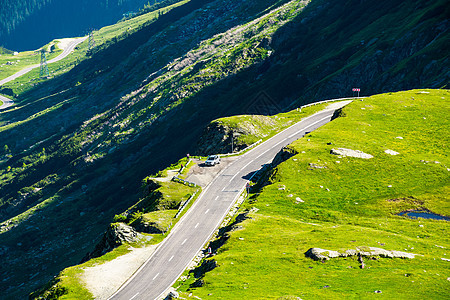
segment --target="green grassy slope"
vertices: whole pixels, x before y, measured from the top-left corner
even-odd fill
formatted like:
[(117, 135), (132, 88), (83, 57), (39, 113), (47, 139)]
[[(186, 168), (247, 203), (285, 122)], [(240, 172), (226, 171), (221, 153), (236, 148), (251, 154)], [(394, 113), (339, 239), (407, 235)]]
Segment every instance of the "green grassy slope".
[[(447, 258), (450, 241), (447, 233), (450, 224), (446, 221), (404, 218), (395, 214), (408, 209), (427, 209), (437, 214), (450, 215), (449, 183), (450, 179), (448, 149), (450, 124), (446, 115), (450, 106), (448, 90), (413, 90), (404, 92), (376, 95), (361, 101), (355, 101), (342, 110), (345, 115), (290, 145), (299, 153), (280, 165), (273, 171), (269, 182), (246, 202), (245, 208), (257, 208), (240, 224), (241, 228), (230, 233), (230, 238), (214, 258), (219, 266), (205, 275), (203, 288), (189, 288), (195, 279), (192, 275), (184, 284), (182, 290), (188, 290), (201, 298), (228, 299), (274, 299), (289, 295), (307, 299), (368, 299), (379, 297), (374, 291), (381, 290), (382, 296), (392, 299), (445, 299), (448, 295), (448, 262), (440, 259)], [(304, 254), (309, 248), (316, 247), (329, 250), (354, 249), (359, 246), (368, 246), (420, 254), (414, 259), (365, 259), (366, 268), (360, 269), (357, 257), (333, 259), (324, 263), (307, 258)], [(358, 150), (374, 155), (372, 159), (341, 157), (330, 154), (330, 149), (340, 147)], [(395, 156), (384, 153), (387, 148), (401, 153)], [(310, 168), (310, 162), (327, 167), (323, 169)]]
[(242, 115), (220, 118), (211, 122), (205, 129), (197, 144), (198, 146), (194, 153), (196, 154), (207, 155), (211, 153), (230, 153), (233, 144), (233, 152), (237, 152), (246, 148), (259, 141), (264, 141), (268, 139), (284, 129), (299, 121), (305, 117), (325, 108), (329, 104), (323, 103), (300, 109), (296, 109), (288, 112), (271, 116), (257, 115)]
[[(158, 19), (162, 15), (177, 7), (187, 3), (189, 0), (181, 0), (169, 6), (159, 8), (155, 7), (147, 13), (136, 17), (118, 22), (115, 24), (101, 28), (98, 30), (93, 31), (94, 42), (95, 46), (90, 50), (88, 50), (88, 40), (78, 46), (72, 54), (64, 60), (48, 65), (50, 78), (60, 76), (68, 72), (77, 65), (99, 52), (137, 32), (143, 28), (147, 27)], [(33, 51), (24, 51), (15, 56), (12, 53), (0, 55), (0, 79), (4, 79), (29, 66), (40, 63), (40, 53)], [(2, 85), (2, 88), (11, 88), (15, 94), (21, 94), (32, 89), (36, 84), (48, 81), (39, 78), (39, 68), (10, 83)], [(48, 51), (51, 45), (56, 45), (56, 51), (47, 54), (48, 61), (60, 54), (62, 50), (58, 49), (59, 40), (55, 40), (42, 47)], [(7, 65), (8, 61), (10, 65)]]
[[(131, 251), (130, 246), (134, 248), (139, 248), (160, 243), (170, 232), (175, 225), (194, 203), (200, 191), (200, 187), (192, 187), (179, 183), (171, 181), (159, 181), (149, 178), (143, 179), (143, 196), (138, 203), (129, 208), (124, 212), (114, 217), (114, 222), (109, 226), (116, 226), (118, 222), (125, 223), (133, 227), (140, 234), (134, 242), (130, 243), (125, 242), (103, 255), (95, 251), (86, 256), (83, 263), (66, 268), (59, 274), (40, 289), (30, 294), (30, 299), (53, 299), (52, 297), (59, 299), (94, 299), (94, 296), (85, 285), (82, 279), (85, 269), (93, 266), (100, 265), (106, 262), (111, 261)], [(153, 229), (144, 229), (142, 225), (148, 222)], [(178, 164), (186, 164), (187, 159), (185, 158), (178, 162)], [(182, 203), (185, 204), (183, 210), (179, 210)], [(168, 170), (173, 170), (173, 165)], [(161, 172), (167, 172), (166, 169)]]
[[(16, 93), (15, 106), (0, 114), (0, 140), (10, 148), (9, 153), (0, 153), (0, 217), (2, 224), (0, 243), (9, 249), (1, 259), (7, 267), (0, 288), (8, 292), (26, 289), (37, 281), (45, 281), (69, 264), (77, 263), (97, 240), (113, 216), (138, 201), (141, 179), (163, 168), (194, 150), (204, 127), (214, 119), (239, 114), (272, 114), (302, 103), (320, 100), (313, 96), (337, 96), (349, 92), (358, 79), (367, 75), (364, 84), (373, 90), (396, 89), (395, 82), (402, 86), (415, 87), (435, 86), (446, 79), (447, 54), (437, 50), (444, 45), (448, 35), (441, 25), (445, 10), (429, 15), (431, 9), (442, 7), (444, 1), (414, 1), (414, 5), (402, 8), (400, 1), (386, 1), (380, 6), (377, 1), (366, 1), (364, 6), (354, 6), (360, 17), (343, 13), (340, 1), (315, 0), (303, 11), (304, 2), (283, 0), (252, 0), (242, 1), (220, 0), (192, 0), (127, 32), (127, 27), (117, 24), (123, 34), (107, 39), (98, 38), (106, 43), (85, 55), (86, 43), (72, 56), (75, 60), (60, 64), (52, 79), (44, 82), (32, 82), (26, 78), (9, 86)], [(401, 63), (408, 54), (420, 53), (423, 74), (419, 77), (410, 76), (410, 65)], [(383, 31), (388, 32), (382, 41), (392, 42), (360, 46), (360, 31), (366, 32), (365, 40), (370, 41)], [(383, 25), (414, 14), (407, 28), (395, 27), (388, 31)], [(382, 25), (361, 21), (372, 20), (372, 15), (387, 17)], [(378, 75), (392, 81), (392, 85), (380, 88)], [(356, 66), (358, 72), (339, 72), (349, 63)], [(395, 65), (398, 76), (409, 76), (413, 79), (398, 80), (389, 69)], [(383, 55), (376, 59), (372, 54), (383, 46)], [(46, 245), (56, 245), (46, 252), (36, 251)], [(360, 1), (352, 0), (345, 3), (345, 9)], [(425, 68), (422, 63), (431, 63), (436, 60), (435, 67)], [(323, 38), (337, 38), (325, 44)], [(324, 78), (337, 85), (326, 85)], [(25, 279), (29, 285), (18, 287)], [(80, 249), (73, 254), (68, 249)], [(336, 52), (337, 48), (347, 51)]]

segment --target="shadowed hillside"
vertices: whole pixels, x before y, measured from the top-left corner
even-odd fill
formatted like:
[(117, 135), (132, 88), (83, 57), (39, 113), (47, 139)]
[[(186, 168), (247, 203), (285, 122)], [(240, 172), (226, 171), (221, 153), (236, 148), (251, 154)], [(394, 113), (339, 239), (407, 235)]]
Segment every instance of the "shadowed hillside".
[(53, 39), (74, 36), (79, 36), (83, 35), (91, 28), (98, 28), (109, 24), (114, 23), (123, 18), (124, 14), (136, 12), (147, 4), (154, 4), (156, 0), (85, 0), (81, 1), (59, 0), (8, 0), (2, 2), (0, 12), (0, 44), (15, 51), (32, 50), (37, 49)]
[(242, 1), (220, 0), (192, 0), (132, 32), (112, 39), (87, 53), (87, 58), (67, 73), (42, 82), (20, 93), (20, 83), (13, 82), (7, 86), (17, 92), (16, 106), (0, 114), (0, 140), (7, 146), (0, 161), (0, 206), (2, 263), (7, 266), (2, 273), (4, 280), (0, 286), (13, 296), (23, 295), (49, 279), (66, 266), (77, 263), (93, 246), (113, 217), (137, 201), (140, 196), (140, 183), (143, 178), (169, 165), (193, 150), (204, 128), (212, 119), (244, 113), (274, 114), (302, 104), (335, 97), (351, 96), (351, 87), (360, 87), (363, 94), (417, 87), (442, 87), (448, 84), (448, 55), (444, 50), (449, 41), (446, 1), (347, 1), (344, 5), (339, 1), (324, 1), (252, 0)]

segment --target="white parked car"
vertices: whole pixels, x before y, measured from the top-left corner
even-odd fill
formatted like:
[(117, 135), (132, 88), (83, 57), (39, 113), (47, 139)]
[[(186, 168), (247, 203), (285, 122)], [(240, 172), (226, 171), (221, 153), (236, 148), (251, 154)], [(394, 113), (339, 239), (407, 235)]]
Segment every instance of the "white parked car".
[(209, 166), (213, 166), (217, 164), (220, 164), (220, 157), (217, 155), (210, 155), (205, 162), (205, 165)]

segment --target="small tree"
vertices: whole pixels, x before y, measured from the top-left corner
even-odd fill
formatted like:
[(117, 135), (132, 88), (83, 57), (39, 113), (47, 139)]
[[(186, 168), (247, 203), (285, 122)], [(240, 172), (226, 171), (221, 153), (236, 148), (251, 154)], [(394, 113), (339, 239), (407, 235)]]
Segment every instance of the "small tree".
[(4, 145), (3, 150), (4, 153), (6, 154), (10, 152), (9, 147), (6, 145)]

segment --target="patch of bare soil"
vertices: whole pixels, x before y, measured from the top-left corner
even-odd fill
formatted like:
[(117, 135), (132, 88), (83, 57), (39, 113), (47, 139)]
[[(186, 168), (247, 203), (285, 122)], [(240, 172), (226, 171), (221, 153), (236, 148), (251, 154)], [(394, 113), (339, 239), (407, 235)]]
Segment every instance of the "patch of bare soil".
[(153, 253), (158, 245), (152, 245), (152, 246), (141, 248), (132, 248), (131, 252), (121, 256), (111, 261), (91, 267), (85, 268), (80, 280), (85, 284), (86, 288), (94, 295), (94, 298), (98, 300), (107, 299), (118, 290), (123, 283), (131, 277), (134, 273)]

